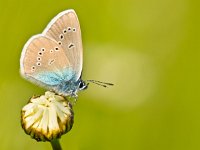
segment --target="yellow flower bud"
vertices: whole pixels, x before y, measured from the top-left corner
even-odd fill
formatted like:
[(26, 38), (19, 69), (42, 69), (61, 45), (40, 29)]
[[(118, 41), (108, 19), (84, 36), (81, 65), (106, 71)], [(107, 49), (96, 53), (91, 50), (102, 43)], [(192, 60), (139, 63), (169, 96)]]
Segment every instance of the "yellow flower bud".
[(49, 91), (47, 91), (44, 95), (37, 97), (32, 97), (27, 105), (26, 105), (22, 108), (21, 115), (21, 125), (25, 132), (38, 141), (50, 141), (56, 138), (60, 138), (62, 134), (66, 133), (67, 132), (72, 128), (74, 115), (73, 114), (72, 106), (66, 98)]

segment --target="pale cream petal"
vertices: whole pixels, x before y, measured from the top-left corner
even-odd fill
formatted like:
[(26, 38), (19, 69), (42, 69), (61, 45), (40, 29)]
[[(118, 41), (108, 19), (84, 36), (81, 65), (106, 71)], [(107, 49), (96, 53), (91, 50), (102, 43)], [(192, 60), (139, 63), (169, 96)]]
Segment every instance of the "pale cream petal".
[(73, 124), (73, 112), (71, 106), (67, 100), (67, 99), (63, 97), (52, 92), (48, 91), (43, 95), (39, 97), (34, 98), (34, 97), (30, 100), (28, 104), (22, 108), (22, 126), (27, 134), (30, 134), (32, 138), (34, 138), (38, 141), (44, 141), (48, 140), (49, 141), (55, 138), (59, 137), (70, 130)]

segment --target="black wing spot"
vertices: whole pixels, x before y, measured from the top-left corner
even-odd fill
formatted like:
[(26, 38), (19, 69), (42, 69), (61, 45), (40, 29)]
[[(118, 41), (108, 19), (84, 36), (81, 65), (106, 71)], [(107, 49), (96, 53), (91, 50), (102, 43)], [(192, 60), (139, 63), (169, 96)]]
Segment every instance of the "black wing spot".
[(76, 46), (72, 43), (71, 42), (68, 46), (69, 50), (70, 49), (74, 47)]
[(56, 50), (54, 51), (59, 51), (59, 48), (57, 47), (53, 48)]
[(69, 33), (71, 31), (71, 27), (68, 27), (67, 31), (68, 30)]
[(49, 62), (49, 65), (52, 65), (55, 61), (55, 59), (51, 59)]
[(73, 32), (76, 32), (76, 28), (73, 28)]
[(41, 66), (41, 62), (37, 62), (37, 66)]
[(40, 50), (38, 53), (39, 56), (42, 56), (43, 54)]
[(51, 48), (50, 53), (53, 53), (53, 50)]
[(45, 50), (45, 48), (41, 48), (41, 51), (44, 52)]
[(60, 39), (63, 40), (64, 38), (63, 34), (60, 34)]
[(41, 57), (37, 57), (37, 60), (40, 61), (41, 61)]
[(35, 66), (32, 66), (31, 69), (32, 72), (34, 72), (36, 68)]
[(63, 33), (66, 34), (67, 32), (66, 28), (65, 30), (64, 28)]
[(60, 45), (62, 45), (62, 42), (60, 41), (57, 43)]

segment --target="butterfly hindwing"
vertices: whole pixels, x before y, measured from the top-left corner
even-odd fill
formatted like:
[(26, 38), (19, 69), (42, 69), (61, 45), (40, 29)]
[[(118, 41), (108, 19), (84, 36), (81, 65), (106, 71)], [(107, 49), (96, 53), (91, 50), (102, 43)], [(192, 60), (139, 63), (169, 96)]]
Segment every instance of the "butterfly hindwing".
[(32, 37), (29, 40), (25, 45), (23, 49), (20, 61), (20, 67), (22, 76), (29, 80), (42, 86), (50, 88), (52, 86), (58, 85), (59, 84), (64, 81), (70, 80), (74, 76), (75, 72), (73, 70), (68, 58), (65, 54), (64, 50), (61, 46), (57, 44), (57, 42), (41, 34)]
[(73, 69), (76, 73), (76, 75), (75, 77), (77, 81), (80, 78), (82, 70), (82, 60), (83, 55), (81, 33), (79, 22), (76, 14), (74, 10), (67, 10), (60, 13), (54, 18), (52, 20), (48, 25), (44, 31), (43, 30), (43, 35), (44, 35), (53, 39), (63, 48), (65, 53), (66, 53), (66, 56), (68, 56), (70, 64), (71, 64)]

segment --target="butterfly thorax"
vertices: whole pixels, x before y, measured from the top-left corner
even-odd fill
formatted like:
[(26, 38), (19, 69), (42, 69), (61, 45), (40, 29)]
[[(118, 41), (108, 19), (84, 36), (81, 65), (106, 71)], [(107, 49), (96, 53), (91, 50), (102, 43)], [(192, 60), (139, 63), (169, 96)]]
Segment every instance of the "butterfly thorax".
[(77, 97), (77, 92), (79, 91), (87, 88), (87, 86), (83, 80), (79, 79), (80, 80), (74, 81), (75, 80), (64, 81), (60, 84), (55, 87), (54, 89), (57, 93), (62, 95), (67, 96)]

